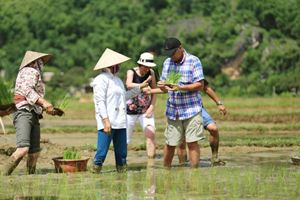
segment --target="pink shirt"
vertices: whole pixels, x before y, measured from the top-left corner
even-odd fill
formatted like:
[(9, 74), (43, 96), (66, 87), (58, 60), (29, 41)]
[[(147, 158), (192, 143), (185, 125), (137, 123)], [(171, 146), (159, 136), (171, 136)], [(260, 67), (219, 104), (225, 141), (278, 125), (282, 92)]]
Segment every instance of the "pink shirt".
[(19, 71), (16, 81), (15, 88), (15, 95), (19, 95), (23, 96), (27, 99), (16, 104), (17, 109), (18, 109), (24, 108), (30, 111), (34, 110), (37, 114), (41, 114), (42, 112), (42, 107), (36, 104), (36, 102), (40, 97), (44, 97), (45, 93), (45, 88), (44, 84), (42, 80), (41, 71), (35, 68), (31, 67), (25, 67)]

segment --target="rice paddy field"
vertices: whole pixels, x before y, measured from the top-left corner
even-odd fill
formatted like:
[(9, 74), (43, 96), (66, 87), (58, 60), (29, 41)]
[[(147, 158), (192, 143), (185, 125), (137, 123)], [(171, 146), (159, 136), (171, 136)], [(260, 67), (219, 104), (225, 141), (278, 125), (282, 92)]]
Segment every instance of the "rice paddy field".
[[(220, 158), (226, 161), (226, 166), (210, 167), (210, 160), (211, 153), (207, 139), (201, 143), (201, 152), (200, 167), (192, 170), (187, 162), (185, 166), (179, 166), (177, 156), (173, 160), (173, 167), (169, 169), (163, 169), (163, 155), (162, 150), (164, 143), (163, 131), (166, 125), (166, 120), (164, 115), (166, 96), (162, 95), (158, 99), (155, 110), (156, 126), (157, 157), (153, 160), (147, 160), (145, 150), (145, 139), (138, 124), (132, 142), (129, 146), (128, 157), (128, 171), (124, 173), (117, 173), (114, 166), (114, 159), (113, 150), (109, 152), (102, 174), (93, 174), (89, 172), (59, 174), (55, 173), (52, 158), (61, 154), (66, 147), (74, 147), (80, 151), (82, 155), (90, 157), (89, 165), (91, 165), (95, 151), (96, 137), (96, 123), (94, 119), (94, 108), (91, 96), (72, 100), (66, 110), (66, 115), (60, 118), (46, 116), (41, 122), (42, 132), (42, 138), (47, 139), (52, 142), (42, 144), (43, 149), (38, 165), (37, 175), (26, 175), (25, 171), (26, 159), (22, 161), (12, 176), (6, 177), (0, 176), (0, 199), (288, 199), (300, 199), (300, 165), (293, 165), (290, 160), (291, 156), (299, 154), (300, 144), (300, 97), (239, 98), (223, 98), (228, 114), (224, 116), (220, 115), (215, 104), (206, 95), (203, 99), (206, 108), (216, 121), (220, 131), (220, 146), (219, 150)], [(5, 125), (6, 135), (0, 134), (0, 148), (13, 145), (15, 136), (10, 116), (2, 119)], [(8, 157), (0, 153), (0, 168)], [(204, 135), (208, 136), (207, 130)]]

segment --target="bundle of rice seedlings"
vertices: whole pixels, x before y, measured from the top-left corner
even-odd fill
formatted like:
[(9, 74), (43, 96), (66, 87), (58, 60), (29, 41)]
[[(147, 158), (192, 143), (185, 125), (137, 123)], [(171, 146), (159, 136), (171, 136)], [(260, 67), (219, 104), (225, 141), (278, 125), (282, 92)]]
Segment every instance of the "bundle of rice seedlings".
[(51, 102), (54, 107), (64, 110), (68, 105), (70, 100), (70, 95), (67, 93), (63, 91), (59, 90), (50, 90), (46, 92), (46, 99)]
[(81, 157), (80, 153), (73, 147), (72, 148), (68, 148), (64, 150), (63, 160), (64, 159), (80, 159)]
[[(0, 80), (0, 117), (6, 116), (14, 112), (16, 109), (15, 105), (13, 101), (13, 91), (11, 87), (9, 87), (9, 84), (3, 80)], [(4, 131), (5, 132), (3, 124), (1, 124), (2, 128)]]
[(0, 105), (8, 105), (13, 103), (13, 92), (12, 87), (8, 86), (11, 84), (9, 84), (3, 80), (0, 80)]
[(58, 108), (62, 109), (62, 110), (66, 109), (67, 105), (68, 106), (70, 99), (70, 95), (66, 94), (65, 95), (62, 100), (61, 99), (59, 106), (58, 104)]
[(181, 80), (182, 75), (178, 72), (170, 72), (168, 75), (167, 79), (166, 79), (165, 83), (168, 84), (178, 85), (180, 78)]

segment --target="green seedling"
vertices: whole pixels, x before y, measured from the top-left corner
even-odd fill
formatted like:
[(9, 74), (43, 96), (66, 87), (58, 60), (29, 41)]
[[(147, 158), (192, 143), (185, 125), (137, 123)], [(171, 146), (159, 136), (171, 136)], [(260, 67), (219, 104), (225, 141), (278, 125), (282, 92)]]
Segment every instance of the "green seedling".
[(165, 83), (168, 84), (176, 84), (176, 85), (178, 84), (180, 79), (181, 79), (182, 75), (178, 72), (170, 72), (167, 78)]
[(3, 80), (0, 80), (0, 105), (4, 105), (11, 104), (13, 101), (13, 94), (11, 88), (10, 88), (8, 83)]
[(70, 97), (67, 93), (62, 100), (59, 106), (57, 107), (63, 110), (66, 109), (67, 105), (68, 106), (70, 99)]
[(64, 110), (68, 105), (70, 100), (70, 95), (65, 92), (63, 92), (59, 90), (50, 90), (46, 92), (46, 99), (47, 99), (51, 102), (54, 107)]
[(63, 159), (80, 159), (81, 156), (80, 155), (78, 151), (74, 148), (69, 148), (65, 150), (64, 151)]

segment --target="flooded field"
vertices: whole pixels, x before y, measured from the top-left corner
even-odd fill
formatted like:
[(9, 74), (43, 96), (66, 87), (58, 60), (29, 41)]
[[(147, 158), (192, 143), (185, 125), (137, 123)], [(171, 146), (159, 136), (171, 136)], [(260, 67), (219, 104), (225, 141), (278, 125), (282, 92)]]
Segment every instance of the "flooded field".
[(128, 173), (118, 173), (115, 171), (112, 152), (110, 152), (109, 157), (102, 173), (97, 175), (86, 172), (74, 174), (55, 174), (53, 164), (44, 164), (39, 169), (37, 175), (25, 175), (25, 162), (16, 171), (13, 176), (7, 177), (0, 177), (0, 199), (223, 199), (227, 198), (234, 199), (299, 199), (300, 195), (300, 166), (291, 164), (289, 159), (295, 148), (259, 148), (251, 152), (248, 148), (230, 148), (222, 149), (227, 153), (221, 157), (227, 162), (226, 166), (218, 167), (211, 167), (209, 156), (209, 148), (203, 149), (202, 158), (200, 161), (200, 168), (192, 170), (187, 162), (185, 166), (179, 166), (176, 156), (173, 162), (173, 167), (169, 170), (163, 168), (161, 154), (155, 159), (146, 160), (144, 151), (130, 151), (128, 161)]
[[(220, 143), (219, 154), (222, 159), (226, 161), (226, 165), (221, 167), (211, 167), (210, 160), (211, 153), (207, 139), (200, 143), (201, 151), (200, 168), (192, 170), (187, 162), (184, 166), (179, 166), (177, 156), (173, 160), (173, 167), (168, 170), (163, 168), (163, 157), (162, 148), (164, 144), (163, 132), (165, 127), (164, 103), (158, 103), (156, 110), (156, 137), (158, 154), (156, 158), (148, 160), (146, 156), (144, 136), (138, 126), (128, 153), (128, 173), (116, 173), (114, 165), (114, 157), (112, 149), (108, 154), (102, 173), (97, 175), (88, 172), (68, 174), (55, 174), (52, 157), (61, 156), (65, 147), (74, 147), (79, 150), (82, 156), (90, 157), (89, 166), (95, 153), (96, 133), (96, 127), (92, 102), (87, 102), (78, 107), (78, 102), (73, 101), (70, 110), (65, 116), (59, 119), (47, 116), (41, 121), (42, 131), (42, 138), (47, 141), (41, 145), (43, 149), (38, 163), (36, 175), (25, 175), (26, 158), (22, 161), (11, 177), (0, 177), (0, 199), (138, 199), (288, 199), (300, 199), (300, 165), (291, 164), (290, 157), (296, 154), (299, 149), (300, 139), (300, 102), (299, 98), (273, 98), (261, 99), (229, 99), (225, 101), (229, 114), (224, 117), (219, 115), (214, 104), (205, 99), (207, 108), (216, 120), (220, 130)], [(13, 146), (16, 140), (10, 118), (3, 118), (7, 134), (0, 134), (0, 148), (4, 149)], [(0, 169), (9, 156), (0, 153)], [(159, 101), (164, 102), (162, 97)], [(207, 130), (204, 135), (208, 136)]]

